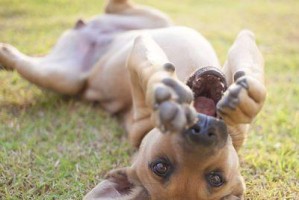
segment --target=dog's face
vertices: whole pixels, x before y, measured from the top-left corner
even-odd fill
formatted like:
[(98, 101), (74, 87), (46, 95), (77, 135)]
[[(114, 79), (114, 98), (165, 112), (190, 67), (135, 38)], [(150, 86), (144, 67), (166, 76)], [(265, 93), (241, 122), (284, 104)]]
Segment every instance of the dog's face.
[(152, 199), (220, 199), (232, 195), (241, 197), (243, 190), (243, 183), (239, 171), (239, 162), (237, 154), (227, 134), (225, 125), (222, 122), (209, 117), (201, 118), (197, 124), (181, 133), (174, 133), (162, 134), (159, 130), (155, 129), (148, 134), (143, 142), (138, 156), (133, 166), (141, 183), (146, 189)]
[[(211, 117), (199, 115), (199, 120), (195, 125), (179, 133), (161, 133), (158, 129), (154, 129), (146, 135), (143, 141), (132, 165), (130, 168), (114, 171), (108, 175), (108, 180), (115, 185), (113, 191), (113, 196), (110, 198), (131, 199), (193, 199), (198, 200), (215, 199), (241, 199), (244, 189), (244, 183), (239, 171), (239, 160), (230, 138), (227, 132), (225, 124), (221, 121)], [(103, 189), (104, 185), (98, 187)]]

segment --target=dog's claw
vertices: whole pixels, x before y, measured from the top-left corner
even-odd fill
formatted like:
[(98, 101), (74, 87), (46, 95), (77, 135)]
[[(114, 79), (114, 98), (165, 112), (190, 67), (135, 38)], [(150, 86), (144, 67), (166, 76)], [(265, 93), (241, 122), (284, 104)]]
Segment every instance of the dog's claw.
[(185, 113), (187, 121), (188, 124), (192, 124), (196, 121), (197, 117), (196, 118), (197, 114), (197, 113), (193, 107), (187, 106), (185, 106)]
[(164, 126), (161, 124), (158, 126), (162, 133), (165, 133), (167, 131), (165, 127), (166, 126)]
[(236, 85), (237, 84), (241, 86), (246, 89), (249, 89), (249, 87), (246, 79), (239, 79), (236, 81)]
[(237, 71), (234, 75), (234, 80), (235, 82), (240, 78), (244, 76), (245, 76), (245, 72), (243, 71)]

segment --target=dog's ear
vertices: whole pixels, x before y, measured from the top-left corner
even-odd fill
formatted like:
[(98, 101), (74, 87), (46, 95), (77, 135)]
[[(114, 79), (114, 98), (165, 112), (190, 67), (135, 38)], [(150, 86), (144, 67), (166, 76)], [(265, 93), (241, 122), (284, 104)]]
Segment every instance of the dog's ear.
[(111, 199), (118, 200), (137, 200), (142, 199), (146, 200), (149, 199), (148, 195), (145, 189), (139, 182), (134, 174), (135, 173), (130, 172), (128, 168), (123, 168), (121, 169), (113, 170), (108, 173), (105, 180), (104, 180), (100, 183), (87, 194), (84, 198), (84, 200), (113, 200)]
[(222, 198), (221, 200), (243, 200), (243, 198), (244, 200), (243, 195), (239, 195), (237, 196), (232, 194), (227, 196)]
[(244, 180), (242, 176), (239, 176), (237, 179), (237, 181), (235, 185), (233, 187), (232, 185), (233, 189), (231, 193), (231, 194), (228, 195), (220, 199), (223, 200), (243, 200), (244, 198), (244, 192), (246, 188)]

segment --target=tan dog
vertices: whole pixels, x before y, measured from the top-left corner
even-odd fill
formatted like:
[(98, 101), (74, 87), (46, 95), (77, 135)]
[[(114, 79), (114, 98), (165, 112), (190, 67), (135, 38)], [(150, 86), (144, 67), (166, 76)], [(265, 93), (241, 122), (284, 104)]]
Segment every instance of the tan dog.
[[(221, 70), (207, 66), (220, 66), (214, 50), (205, 38), (192, 29), (173, 26), (168, 17), (155, 9), (138, 6), (126, 0), (110, 0), (106, 8), (106, 13), (86, 23), (79, 19), (74, 28), (65, 32), (49, 55), (39, 58), (29, 57), (7, 44), (0, 44), (0, 65), (7, 69), (15, 69), (25, 78), (36, 85), (53, 90), (62, 94), (79, 95), (90, 101), (99, 101), (105, 110), (113, 114), (120, 114), (133, 145), (139, 148), (131, 167), (111, 171), (104, 180), (86, 195), (85, 199), (119, 199), (124, 200), (155, 199), (242, 199), (245, 187), (239, 171), (239, 162), (237, 152), (244, 142), (249, 124), (262, 108), (266, 93), (263, 83), (263, 59), (256, 45), (253, 33), (246, 31), (241, 31), (228, 54), (228, 59)], [(227, 83), (228, 88), (223, 95)], [(196, 114), (194, 107), (200, 114)], [(225, 82), (222, 71), (226, 78)]]

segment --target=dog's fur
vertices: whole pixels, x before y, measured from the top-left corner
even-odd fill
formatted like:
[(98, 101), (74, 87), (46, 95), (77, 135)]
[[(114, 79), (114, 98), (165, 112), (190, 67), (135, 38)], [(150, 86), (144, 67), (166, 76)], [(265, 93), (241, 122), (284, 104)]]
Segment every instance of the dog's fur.
[[(254, 33), (241, 30), (229, 52), (227, 60), (222, 69), (226, 77), (229, 87), (217, 104), (217, 112), (227, 126), (228, 136), (224, 137), (225, 127), (221, 121), (201, 114), (198, 118), (193, 106), (193, 93), (184, 83), (192, 73), (200, 67), (220, 65), (212, 47), (200, 34), (190, 28), (173, 26), (169, 18), (164, 14), (152, 8), (137, 5), (127, 0), (109, 0), (104, 14), (93, 19), (88, 24), (79, 19), (74, 28), (64, 33), (50, 54), (44, 57), (30, 57), (21, 53), (11, 45), (0, 43), (0, 64), (6, 69), (15, 69), (26, 79), (39, 86), (67, 95), (79, 95), (90, 101), (98, 101), (104, 109), (113, 114), (120, 114), (132, 144), (139, 148), (131, 167), (111, 171), (104, 180), (86, 195), (85, 199), (209, 199), (242, 199), (245, 187), (239, 171), (239, 162), (237, 152), (244, 142), (249, 124), (262, 108), (266, 93), (263, 77), (263, 59), (255, 43)], [(193, 125), (200, 122), (207, 118), (209, 123), (204, 125), (213, 127), (217, 139), (213, 139), (214, 145), (191, 141), (186, 135)], [(218, 173), (226, 180), (220, 187), (211, 186), (207, 179), (208, 175)], [(162, 164), (169, 171), (167, 176), (160, 176), (155, 173), (156, 162)]]

